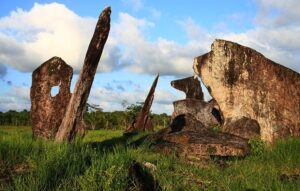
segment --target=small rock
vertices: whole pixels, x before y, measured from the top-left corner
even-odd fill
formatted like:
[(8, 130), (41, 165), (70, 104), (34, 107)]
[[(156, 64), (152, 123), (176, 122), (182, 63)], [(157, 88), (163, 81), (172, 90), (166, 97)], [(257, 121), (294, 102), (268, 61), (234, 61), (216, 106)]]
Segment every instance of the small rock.
[(152, 174), (150, 173), (145, 169), (143, 167), (140, 163), (136, 162), (134, 162), (129, 168), (128, 170), (129, 182), (127, 190), (149, 191), (154, 191), (161, 190), (161, 189), (158, 183), (154, 178)]
[(143, 165), (147, 168), (153, 171), (157, 170), (157, 169), (156, 165), (153, 164), (149, 162), (143, 162)]

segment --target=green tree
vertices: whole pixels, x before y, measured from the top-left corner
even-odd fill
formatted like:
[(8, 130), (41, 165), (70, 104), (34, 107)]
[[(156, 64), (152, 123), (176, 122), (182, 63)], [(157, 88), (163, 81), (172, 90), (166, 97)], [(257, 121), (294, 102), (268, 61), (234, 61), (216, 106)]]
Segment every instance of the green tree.
[(131, 105), (127, 107), (125, 112), (126, 112), (127, 125), (130, 125), (136, 118), (138, 114), (142, 109), (144, 104), (144, 102), (136, 102), (136, 104), (131, 104)]
[(99, 105), (93, 104), (88, 104), (87, 102), (87, 112), (85, 113), (84, 118), (85, 120), (92, 130), (95, 130), (98, 123), (99, 125), (103, 119), (103, 110)]

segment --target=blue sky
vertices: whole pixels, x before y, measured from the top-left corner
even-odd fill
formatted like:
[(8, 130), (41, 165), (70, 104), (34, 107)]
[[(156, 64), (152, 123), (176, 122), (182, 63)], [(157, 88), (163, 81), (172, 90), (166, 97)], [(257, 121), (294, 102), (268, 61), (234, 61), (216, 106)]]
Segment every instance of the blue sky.
[[(184, 94), (175, 90), (170, 87), (171, 80), (194, 75), (192, 68), (193, 58), (209, 51), (210, 45), (216, 37), (233, 41), (253, 48), (259, 51), (269, 58), (300, 73), (300, 12), (300, 1), (294, 0), (229, 0), (195, 1), (129, 0), (109, 1), (97, 0), (82, 1), (84, 0), (40, 1), (0, 0), (0, 111), (30, 109), (30, 102), (29, 95), (31, 83), (31, 72), (41, 64), (53, 56), (59, 56), (74, 68), (75, 74), (72, 81), (75, 81), (83, 62), (84, 56), (99, 14), (105, 6), (110, 5), (112, 9), (111, 32), (103, 53), (88, 102), (100, 105), (105, 111), (122, 110), (122, 103), (125, 99), (129, 104), (144, 100), (156, 73), (160, 72), (161, 76), (159, 81), (152, 110), (157, 113), (172, 113), (172, 101), (184, 98)], [(209, 99), (207, 91), (204, 96)]]

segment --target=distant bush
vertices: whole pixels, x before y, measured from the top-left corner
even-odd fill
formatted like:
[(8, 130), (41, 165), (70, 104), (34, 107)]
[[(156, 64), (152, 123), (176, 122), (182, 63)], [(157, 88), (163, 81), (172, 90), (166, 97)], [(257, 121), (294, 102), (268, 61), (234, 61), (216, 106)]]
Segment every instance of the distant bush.
[(19, 126), (27, 126), (31, 125), (31, 122), (30, 111), (24, 110), (19, 112), (14, 110), (10, 110), (6, 112), (0, 112), (0, 125), (4, 125)]

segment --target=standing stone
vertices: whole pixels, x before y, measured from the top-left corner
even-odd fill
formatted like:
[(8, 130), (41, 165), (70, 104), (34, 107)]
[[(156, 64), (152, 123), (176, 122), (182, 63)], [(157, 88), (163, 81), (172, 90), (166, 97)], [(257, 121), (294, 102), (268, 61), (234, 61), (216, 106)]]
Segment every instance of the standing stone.
[(74, 92), (67, 108), (66, 114), (60, 126), (57, 134), (55, 138), (57, 142), (67, 141), (71, 141), (75, 136), (78, 131), (84, 131), (85, 127), (83, 123), (83, 114), (90, 91), (94, 78), (100, 58), (110, 30), (110, 22), (111, 8), (107, 6), (100, 15), (92, 38), (88, 48), (84, 62), (83, 68), (81, 70), (78, 81), (77, 81)]
[(260, 129), (261, 138), (266, 141), (271, 142), (276, 138), (288, 136), (300, 136), (300, 76), (297, 72), (278, 64), (264, 57), (263, 55), (252, 49), (229, 41), (221, 40), (217, 40), (212, 44), (210, 52), (199, 57), (195, 58), (193, 67), (195, 72), (200, 76), (203, 82), (210, 92), (213, 98), (217, 101), (225, 121), (225, 128), (227, 123), (236, 121), (244, 117), (258, 121)]
[(149, 114), (154, 98), (155, 89), (158, 81), (159, 75), (158, 73), (150, 89), (145, 101), (142, 109), (138, 114), (135, 121), (132, 125), (127, 131), (126, 133), (142, 130), (153, 130), (153, 125), (150, 118)]
[[(53, 57), (44, 63), (33, 72), (32, 77), (32, 85), (30, 94), (31, 100), (31, 113), (32, 123), (33, 137), (38, 138), (53, 139), (55, 136), (61, 123), (71, 96), (70, 89), (70, 85), (72, 77), (73, 71), (72, 67), (66, 64), (61, 58), (57, 57)], [(53, 97), (51, 95), (51, 89), (55, 86), (59, 86), (59, 90), (58, 94)]]

